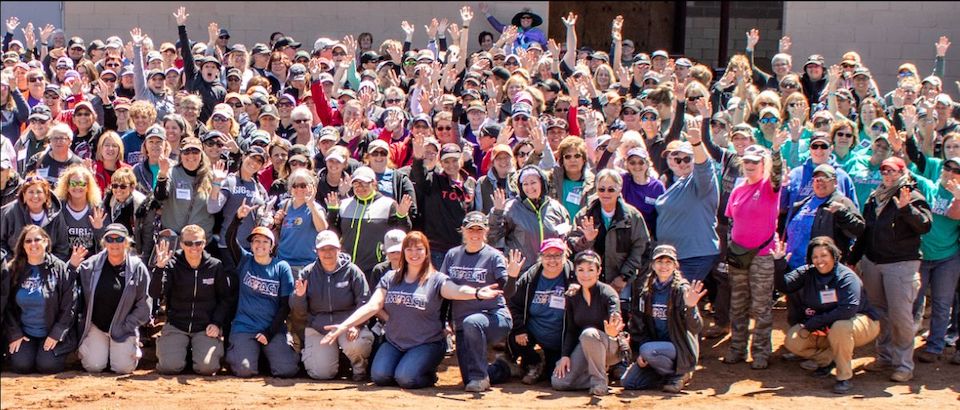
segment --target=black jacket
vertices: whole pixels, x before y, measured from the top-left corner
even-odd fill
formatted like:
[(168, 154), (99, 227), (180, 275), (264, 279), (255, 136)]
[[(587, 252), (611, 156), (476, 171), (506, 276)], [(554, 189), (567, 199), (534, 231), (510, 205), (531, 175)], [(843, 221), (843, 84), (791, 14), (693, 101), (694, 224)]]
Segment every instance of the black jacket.
[[(845, 261), (849, 255), (852, 242), (864, 232), (865, 224), (864, 219), (854, 203), (839, 191), (834, 191), (829, 198), (818, 207), (814, 218), (809, 237), (826, 236), (832, 238), (842, 252), (843, 257), (840, 261)], [(786, 219), (787, 223), (814, 197), (811, 195), (793, 204)], [(843, 204), (845, 208), (832, 213), (827, 210), (834, 201)]]
[(929, 205), (921, 193), (910, 183), (911, 193), (911, 202), (902, 208), (897, 207), (892, 197), (878, 216), (876, 212), (878, 206), (874, 191), (867, 200), (863, 213), (866, 226), (864, 232), (855, 244), (849, 259), (851, 264), (855, 264), (865, 256), (875, 263), (882, 264), (920, 260), (921, 256), (920, 248), (921, 236), (930, 231), (932, 224), (932, 213)]
[(424, 232), (430, 240), (431, 251), (444, 252), (462, 243), (462, 237), (458, 229), (472, 204), (475, 186), (475, 181), (461, 170), (461, 182), (453, 183), (449, 177), (440, 169), (426, 170), (422, 159), (415, 159), (411, 168), (411, 179), (416, 188), (419, 203), (422, 207), (422, 213), (430, 212), (430, 216), (422, 218)]
[(213, 109), (216, 104), (223, 102), (226, 95), (226, 90), (219, 81), (209, 82), (205, 81), (199, 69), (195, 64), (185, 26), (178, 26), (179, 41), (182, 46), (181, 53), (183, 60), (183, 77), (185, 82), (186, 90), (200, 95), (203, 103), (199, 118), (199, 122), (206, 122), (212, 114)]
[(210, 323), (216, 325), (222, 329), (233, 319), (229, 315), (234, 311), (238, 293), (237, 283), (232, 274), (224, 270), (222, 262), (204, 251), (197, 268), (190, 267), (182, 250), (177, 250), (166, 267), (153, 267), (153, 286), (160, 286), (160, 292), (167, 307), (167, 322), (180, 330), (188, 333), (203, 332)]
[[(530, 267), (526, 272), (521, 275), (516, 284), (516, 291), (513, 296), (509, 298), (508, 305), (513, 321), (512, 334), (523, 334), (527, 333), (527, 327), (528, 311), (532, 300), (533, 294), (542, 275), (543, 269), (542, 263), (538, 262)], [(571, 261), (567, 260), (564, 264), (563, 272), (559, 275), (564, 279), (564, 287), (568, 286), (571, 282), (576, 282), (574, 268)]]
[[(48, 253), (40, 267), (40, 274), (43, 284), (42, 293), (45, 300), (44, 315), (44, 322), (48, 332), (48, 337), (55, 339), (59, 342), (54, 349), (54, 354), (61, 355), (74, 351), (78, 343), (78, 338), (76, 330), (76, 322), (79, 305), (77, 277), (62, 260)], [(29, 272), (20, 272), (19, 283), (12, 283), (9, 277), (4, 277), (4, 282), (9, 284), (7, 299), (3, 319), (4, 333), (7, 337), (7, 342), (23, 337), (21, 317), (21, 310), (16, 301), (15, 292), (19, 289), (24, 277)], [(13, 274), (4, 268), (4, 276)]]
[[(685, 305), (683, 294), (690, 285), (683, 277), (676, 276), (671, 283), (671, 294), (667, 313), (668, 333), (670, 341), (675, 347), (677, 351), (677, 358), (675, 364), (675, 374), (683, 374), (694, 371), (700, 354), (699, 334), (702, 329), (703, 321), (696, 306), (691, 308)], [(632, 290), (631, 309), (631, 316), (629, 330), (633, 344), (637, 347), (649, 341), (656, 340), (656, 327), (652, 316), (653, 292), (650, 285), (652, 280), (656, 280), (656, 274), (652, 273), (644, 280), (639, 280), (634, 283)]]
[(591, 304), (587, 304), (583, 296), (584, 289), (580, 289), (565, 298), (564, 327), (562, 337), (561, 356), (570, 357), (579, 342), (579, 338), (582, 331), (588, 328), (594, 328), (603, 333), (605, 332), (604, 321), (609, 319), (614, 314), (621, 314), (619, 296), (611, 286), (601, 282), (598, 282), (588, 290), (591, 294)]

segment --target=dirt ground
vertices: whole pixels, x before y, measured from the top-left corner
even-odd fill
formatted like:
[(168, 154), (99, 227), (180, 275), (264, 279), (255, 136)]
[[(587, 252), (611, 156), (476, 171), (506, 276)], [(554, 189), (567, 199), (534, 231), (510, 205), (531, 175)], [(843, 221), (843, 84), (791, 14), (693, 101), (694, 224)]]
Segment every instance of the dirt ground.
[[(627, 392), (615, 387), (611, 395), (598, 399), (592, 398), (585, 392), (555, 392), (546, 384), (527, 386), (517, 383), (494, 386), (493, 390), (482, 395), (463, 392), (455, 357), (447, 358), (441, 367), (440, 380), (436, 388), (408, 391), (397, 388), (383, 388), (341, 380), (319, 382), (304, 378), (291, 379), (257, 378), (244, 380), (229, 376), (203, 377), (194, 375), (162, 376), (144, 369), (127, 376), (89, 375), (81, 371), (71, 371), (55, 376), (17, 376), (4, 372), (0, 378), (0, 408), (77, 408), (84, 409), (121, 408), (125, 409), (166, 408), (242, 409), (257, 407), (285, 408), (300, 407), (350, 409), (435, 408), (481, 408), (492, 409), (601, 407), (606, 408), (717, 408), (824, 409), (828, 407), (893, 409), (914, 408), (943, 409), (960, 407), (960, 366), (942, 361), (936, 364), (917, 363), (914, 380), (906, 384), (894, 384), (884, 375), (864, 372), (860, 367), (872, 361), (873, 345), (857, 349), (853, 395), (837, 396), (831, 393), (832, 379), (815, 379), (798, 367), (798, 363), (781, 360), (785, 321), (783, 310), (777, 310), (774, 335), (775, 357), (768, 370), (752, 371), (748, 364), (726, 365), (719, 361), (728, 344), (726, 340), (704, 345), (701, 366), (683, 394), (673, 395), (658, 392)], [(141, 368), (153, 366), (142, 362)]]

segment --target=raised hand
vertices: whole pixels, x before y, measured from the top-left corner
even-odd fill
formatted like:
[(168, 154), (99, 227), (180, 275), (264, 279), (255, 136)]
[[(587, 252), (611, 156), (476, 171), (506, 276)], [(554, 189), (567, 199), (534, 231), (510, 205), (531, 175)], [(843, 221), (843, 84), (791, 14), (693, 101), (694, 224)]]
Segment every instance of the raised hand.
[(694, 106), (697, 110), (701, 118), (702, 119), (707, 118), (711, 118), (712, 108), (712, 104), (708, 98), (700, 98), (695, 101)]
[(450, 34), (452, 44), (458, 44), (460, 37), (460, 27), (455, 23), (451, 23), (446, 31)]
[(308, 284), (308, 280), (304, 279), (299, 279), (295, 281), (295, 287), (294, 292), (297, 297), (301, 297), (305, 296), (307, 289)]
[(481, 12), (486, 15), (489, 15), (489, 6), (488, 4), (484, 2), (480, 2), (479, 4), (478, 2), (478, 7)]
[(753, 28), (746, 33), (747, 40), (747, 44), (746, 49), (749, 50), (754, 50), (760, 38), (760, 33), (757, 28)]
[(502, 189), (496, 189), (493, 194), (493, 209), (497, 211), (504, 211), (506, 202), (507, 202), (505, 191)]
[(611, 30), (613, 35), (615, 39), (619, 39), (621, 34), (623, 25), (624, 19), (622, 15), (617, 15), (612, 22), (612, 26)]
[(218, 39), (219, 35), (219, 26), (217, 22), (213, 21), (208, 24), (208, 42), (212, 43)]
[(580, 89), (577, 80), (574, 76), (569, 76), (564, 81), (567, 87), (567, 92), (571, 99), (571, 101), (579, 101), (580, 93)]
[(701, 121), (690, 121), (687, 125), (687, 140), (690, 144), (694, 145), (698, 145), (702, 142), (702, 138)]
[(615, 313), (611, 316), (609, 320), (604, 320), (604, 328), (605, 332), (608, 336), (613, 337), (617, 336), (624, 327), (624, 323), (620, 314)]
[(93, 228), (98, 230), (103, 228), (104, 223), (106, 214), (102, 207), (93, 207), (92, 211), (92, 215), (88, 217), (91, 223)]
[(170, 248), (170, 243), (167, 241), (159, 241), (155, 247), (156, 261), (156, 267), (167, 267), (169, 262), (172, 258), (173, 252)]
[(24, 44), (28, 49), (34, 49), (36, 45), (36, 35), (34, 31), (34, 26), (32, 22), (28, 22), (27, 26), (24, 29), (20, 29), (23, 33), (25, 41)]
[(407, 21), (405, 20), (401, 22), (401, 28), (408, 37), (412, 37), (415, 31), (415, 26)]
[(899, 191), (899, 195), (892, 198), (893, 199), (897, 208), (901, 209), (906, 206), (911, 202), (911, 192), (908, 187), (904, 186)]
[(591, 216), (586, 216), (580, 221), (579, 229), (583, 234), (588, 241), (592, 241), (596, 239), (599, 233), (599, 231), (595, 224), (594, 218)]
[(779, 130), (776, 135), (772, 144), (772, 151), (779, 151), (783, 145), (790, 137), (790, 133), (786, 130)]
[(142, 32), (142, 31), (139, 27), (135, 27), (130, 31), (130, 35), (133, 42), (137, 45), (141, 45), (145, 37)]
[(178, 26), (184, 26), (189, 16), (186, 12), (185, 7), (181, 6), (173, 14), (176, 20)]
[[(901, 116), (903, 120), (903, 129), (909, 133), (912, 133), (917, 122), (917, 107), (911, 104), (904, 107)], [(898, 91), (900, 90), (898, 87)]]
[(41, 43), (47, 43), (49, 38), (55, 30), (56, 28), (51, 24), (46, 24), (40, 31), (40, 37)]
[(842, 69), (839, 65), (831, 65), (828, 71), (828, 81), (832, 84), (836, 84), (840, 80)]
[(945, 182), (944, 187), (956, 198), (960, 198), (960, 183), (952, 179)]
[(398, 215), (408, 216), (411, 207), (413, 203), (413, 200), (410, 195), (404, 194), (401, 199), (398, 205), (397, 210)]
[(946, 55), (947, 51), (951, 44), (947, 36), (940, 36), (938, 41), (935, 45), (936, 51), (936, 55), (939, 57), (943, 57)]
[(901, 88), (897, 87), (894, 91), (892, 98), (892, 102), (895, 108), (902, 108), (904, 105), (905, 95), (905, 91)]
[(438, 28), (437, 31), (438, 35), (442, 35), (447, 31), (450, 24), (449, 20), (446, 18), (442, 18), (439, 22)]
[(508, 265), (507, 268), (507, 275), (512, 278), (517, 278), (519, 275), (522, 267), (525, 262), (525, 258), (522, 253), (519, 249), (513, 249), (509, 251)]
[(787, 253), (787, 246), (786, 242), (782, 241), (775, 241), (774, 247), (771, 252), (771, 256), (775, 259), (785, 259), (789, 260), (791, 255)]
[(788, 36), (783, 36), (779, 41), (778, 49), (780, 53), (789, 54), (792, 47), (792, 39)]
[(698, 303), (701, 298), (707, 294), (707, 289), (704, 289), (704, 283), (698, 280), (693, 280), (689, 286), (685, 290), (683, 296), (685, 305), (689, 308), (695, 307)]
[(566, 18), (562, 17), (561, 18), (564, 24), (567, 28), (568, 30), (573, 28), (575, 25), (578, 18), (578, 16), (572, 12), (569, 12)]
[(339, 206), (340, 199), (338, 193), (332, 191), (327, 194), (326, 199), (326, 203), (328, 208), (338, 208)]
[(17, 16), (12, 16), (6, 20), (5, 24), (7, 32), (13, 34), (20, 23), (20, 21)]
[(78, 268), (85, 259), (89, 251), (84, 247), (80, 245), (74, 245), (72, 249), (72, 253), (69, 262), (74, 268)]
[(794, 118), (788, 121), (788, 129), (790, 133), (790, 137), (794, 142), (798, 141), (802, 134), (803, 128), (803, 120), (799, 118)]
[(460, 10), (460, 14), (463, 26), (468, 27), (474, 16), (471, 6), (463, 6)]
[(436, 37), (438, 31), (439, 25), (439, 21), (435, 18), (433, 18), (429, 25), (423, 25), (427, 33), (428, 37), (432, 39)]

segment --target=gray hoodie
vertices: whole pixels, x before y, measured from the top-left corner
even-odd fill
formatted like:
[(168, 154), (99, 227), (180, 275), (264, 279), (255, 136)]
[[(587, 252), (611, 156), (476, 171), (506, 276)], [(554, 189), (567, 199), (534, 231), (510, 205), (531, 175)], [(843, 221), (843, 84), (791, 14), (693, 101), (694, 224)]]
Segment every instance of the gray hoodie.
[[(3, 239), (0, 245), (9, 255), (13, 255), (17, 240), (23, 227), (33, 223), (28, 208), (18, 200), (5, 205), (0, 211), (0, 235)], [(42, 226), (51, 238), (52, 253), (62, 260), (69, 260), (71, 252), (66, 225), (61, 217), (62, 205), (58, 198), (51, 194), (50, 198), (51, 206), (47, 209), (45, 222)]]
[[(125, 279), (123, 291), (108, 332), (114, 342), (122, 343), (131, 336), (139, 338), (139, 327), (147, 323), (151, 317), (152, 298), (148, 294), (150, 275), (146, 266), (139, 257), (132, 254), (128, 254), (125, 261), (125, 267), (123, 275)], [(77, 269), (84, 301), (81, 336), (79, 340), (83, 340), (90, 329), (93, 303), (96, 297), (94, 293), (105, 263), (107, 263), (107, 251), (104, 250), (84, 261)]]
[(367, 302), (371, 293), (363, 272), (351, 261), (349, 255), (341, 252), (338, 259), (337, 266), (332, 272), (326, 272), (318, 260), (307, 266), (300, 272), (301, 279), (307, 280), (307, 290), (304, 296), (298, 297), (295, 292), (290, 295), (289, 302), (294, 317), (307, 319), (307, 325), (323, 335), (326, 331), (323, 326), (339, 324), (348, 317), (358, 308)]

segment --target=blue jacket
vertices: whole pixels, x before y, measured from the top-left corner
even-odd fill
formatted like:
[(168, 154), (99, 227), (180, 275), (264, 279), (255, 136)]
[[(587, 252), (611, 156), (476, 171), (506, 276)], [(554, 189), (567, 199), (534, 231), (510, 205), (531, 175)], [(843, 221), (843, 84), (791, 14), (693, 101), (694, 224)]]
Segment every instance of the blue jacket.
[[(838, 261), (832, 273), (822, 275), (810, 262), (812, 249), (808, 249), (807, 264), (787, 273), (787, 262), (783, 258), (775, 260), (775, 286), (778, 291), (790, 294), (791, 298), (795, 298), (799, 308), (789, 311), (788, 323), (803, 323), (804, 327), (812, 331), (828, 328), (836, 321), (852, 319), (856, 314), (864, 314), (877, 321), (881, 316), (870, 304), (860, 278), (850, 269)], [(832, 291), (836, 294), (836, 302), (822, 302), (821, 291)]]
[[(817, 165), (813, 163), (812, 159), (807, 159), (803, 165), (794, 168), (790, 170), (787, 185), (781, 195), (780, 209), (782, 214), (789, 210), (793, 204), (804, 199), (813, 193), (812, 182), (814, 170)], [(831, 159), (829, 164), (835, 168), (836, 174), (837, 186), (836, 190), (851, 200), (859, 210), (859, 205), (852, 180), (842, 167)]]

